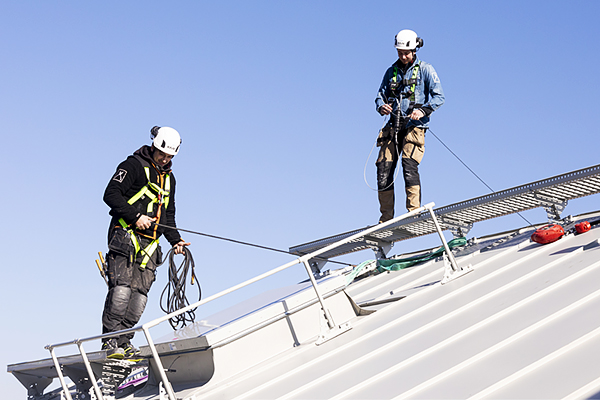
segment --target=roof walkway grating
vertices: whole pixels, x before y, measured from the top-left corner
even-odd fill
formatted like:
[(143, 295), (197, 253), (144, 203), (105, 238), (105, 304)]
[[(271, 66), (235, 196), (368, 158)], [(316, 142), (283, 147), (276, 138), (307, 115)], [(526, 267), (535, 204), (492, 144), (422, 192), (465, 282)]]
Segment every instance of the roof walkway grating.
[[(474, 223), (531, 209), (541, 207), (545, 209), (551, 221), (560, 219), (560, 214), (569, 200), (594, 194), (600, 193), (600, 164), (548, 178), (435, 209), (435, 214), (443, 230), (451, 230), (455, 236), (464, 236), (472, 227)], [(321, 254), (320, 258), (326, 259), (366, 249), (381, 251), (395, 242), (436, 232), (434, 223), (429, 213), (425, 212), (419, 215), (400, 221), (381, 230), (362, 237), (328, 252)], [(325, 247), (330, 244), (360, 232), (368, 227), (347, 232), (296, 246), (290, 247), (289, 252), (298, 255), (305, 255)]]

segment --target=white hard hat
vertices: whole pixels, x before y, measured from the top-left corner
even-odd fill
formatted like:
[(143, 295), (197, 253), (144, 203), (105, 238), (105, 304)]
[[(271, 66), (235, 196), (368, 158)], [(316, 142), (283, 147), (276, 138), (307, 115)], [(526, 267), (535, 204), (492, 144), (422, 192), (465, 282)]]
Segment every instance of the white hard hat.
[(395, 45), (396, 49), (401, 50), (415, 50), (418, 48), (422, 47), (423, 43), (422, 39), (417, 36), (416, 32), (409, 30), (401, 30), (395, 37)]
[(153, 140), (154, 147), (164, 152), (165, 153), (173, 156), (177, 154), (180, 148), (181, 140), (179, 133), (175, 129), (168, 127), (158, 127), (156, 126), (151, 129), (151, 137)]

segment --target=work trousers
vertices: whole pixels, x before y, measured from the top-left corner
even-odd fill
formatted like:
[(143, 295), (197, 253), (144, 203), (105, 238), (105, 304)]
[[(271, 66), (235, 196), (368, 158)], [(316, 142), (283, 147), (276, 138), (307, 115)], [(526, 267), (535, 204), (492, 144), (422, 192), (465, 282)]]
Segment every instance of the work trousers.
[[(136, 325), (139, 321), (145, 308), (147, 300), (147, 295), (155, 279), (155, 270), (162, 257), (160, 247), (158, 247), (151, 256), (149, 262), (143, 270), (139, 267), (144, 256), (143, 252), (138, 253), (137, 257), (118, 253), (110, 250), (107, 256), (109, 289), (106, 298), (102, 317), (103, 333), (108, 333), (130, 328)], [(130, 333), (117, 338), (117, 342), (120, 347), (126, 344), (133, 338), (134, 334)], [(142, 249), (150, 243), (150, 238), (137, 237)]]
[(380, 222), (384, 222), (394, 217), (394, 173), (397, 166), (398, 159), (401, 158), (406, 196), (406, 209), (410, 211), (420, 207), (421, 195), (421, 185), (418, 167), (423, 158), (425, 149), (424, 138), (426, 129), (414, 127), (410, 127), (400, 131), (396, 141), (393, 137), (392, 129), (388, 126), (381, 131), (378, 141), (380, 148), (379, 155), (376, 163), (379, 198), (381, 215)]

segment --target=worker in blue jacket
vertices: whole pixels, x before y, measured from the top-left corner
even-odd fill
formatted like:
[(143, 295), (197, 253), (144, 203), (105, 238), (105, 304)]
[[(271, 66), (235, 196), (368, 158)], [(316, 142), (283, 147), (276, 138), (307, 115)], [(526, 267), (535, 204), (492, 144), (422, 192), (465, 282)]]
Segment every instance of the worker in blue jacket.
[(379, 222), (384, 222), (394, 217), (394, 174), (400, 154), (406, 193), (406, 208), (410, 211), (421, 206), (421, 186), (418, 168), (424, 154), (424, 138), (431, 114), (443, 104), (445, 99), (439, 77), (432, 65), (418, 59), (416, 52), (424, 43), (413, 30), (402, 30), (395, 36), (395, 45), (399, 58), (385, 73), (375, 101), (377, 111), (382, 115), (390, 115), (390, 120), (380, 132), (378, 139), (380, 150), (376, 165), (377, 169), (378, 193), (381, 216)]

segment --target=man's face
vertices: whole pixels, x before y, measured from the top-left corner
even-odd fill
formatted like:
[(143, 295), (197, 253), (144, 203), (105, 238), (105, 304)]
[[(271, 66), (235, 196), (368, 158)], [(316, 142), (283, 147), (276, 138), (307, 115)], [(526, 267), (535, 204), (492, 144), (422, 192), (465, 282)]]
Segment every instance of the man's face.
[(154, 148), (153, 157), (154, 162), (158, 165), (162, 167), (169, 163), (173, 157), (172, 155), (167, 154), (156, 148)]
[(404, 64), (412, 64), (414, 61), (414, 51), (412, 50), (405, 50), (397, 49), (399, 60)]

